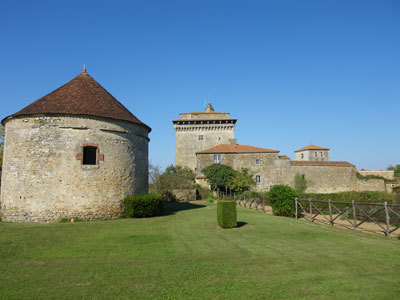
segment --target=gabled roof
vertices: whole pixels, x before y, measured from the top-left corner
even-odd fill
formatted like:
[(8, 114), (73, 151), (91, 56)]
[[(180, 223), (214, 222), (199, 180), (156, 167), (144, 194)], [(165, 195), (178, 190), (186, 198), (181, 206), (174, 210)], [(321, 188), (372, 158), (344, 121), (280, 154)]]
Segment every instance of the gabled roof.
[(300, 149), (293, 151), (296, 152), (308, 150), (329, 150), (329, 148), (319, 146), (311, 144), (307, 146)]
[(235, 144), (237, 145), (225, 144), (220, 144), (209, 149), (197, 152), (195, 152), (200, 154), (221, 153), (279, 153), (280, 151), (278, 150), (268, 149), (256, 147), (248, 145), (241, 145)]
[(355, 167), (354, 165), (348, 162), (342, 161), (292, 161), (294, 160), (290, 161), (291, 166), (325, 166), (344, 167)]
[(149, 131), (152, 129), (142, 122), (126, 108), (87, 73), (84, 68), (83, 72), (64, 85), (27, 106), (18, 112), (9, 116), (2, 120), (2, 125), (9, 118), (26, 115), (45, 114), (58, 114), (85, 115), (109, 118), (113, 119), (126, 121), (142, 125), (146, 127)]

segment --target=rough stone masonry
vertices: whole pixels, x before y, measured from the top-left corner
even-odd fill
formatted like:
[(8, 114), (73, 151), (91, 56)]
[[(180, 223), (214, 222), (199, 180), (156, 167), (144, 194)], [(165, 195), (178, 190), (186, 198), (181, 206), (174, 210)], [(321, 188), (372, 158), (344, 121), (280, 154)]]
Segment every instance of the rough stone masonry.
[(122, 200), (128, 195), (142, 194), (148, 192), (148, 134), (151, 129), (140, 121), (84, 71), (70, 82), (33, 103), (19, 112), (6, 118), (2, 121), (5, 126), (5, 139), (0, 211), (2, 221), (39, 222), (54, 222), (63, 218), (98, 219), (108, 219), (122, 216)]

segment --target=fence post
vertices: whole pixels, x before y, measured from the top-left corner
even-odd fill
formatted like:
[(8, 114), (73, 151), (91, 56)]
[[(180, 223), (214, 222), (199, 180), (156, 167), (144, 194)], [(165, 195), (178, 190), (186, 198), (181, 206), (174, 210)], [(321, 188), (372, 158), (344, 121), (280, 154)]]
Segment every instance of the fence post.
[(309, 199), (309, 203), (310, 215), (310, 221), (313, 222), (312, 215), (312, 204), (311, 199)]
[(332, 210), (331, 201), (332, 200), (328, 199), (329, 207), (330, 221), (330, 225), (333, 226)]
[(353, 217), (353, 227), (355, 228), (357, 227), (356, 214), (356, 210), (354, 200), (352, 200)]
[(297, 201), (298, 201), (296, 196), (295, 200), (296, 212), (295, 218), (298, 219), (298, 208)]
[(385, 235), (388, 237), (390, 237), (390, 217), (387, 205), (387, 204), (386, 200), (384, 203), (386, 218), (386, 231)]

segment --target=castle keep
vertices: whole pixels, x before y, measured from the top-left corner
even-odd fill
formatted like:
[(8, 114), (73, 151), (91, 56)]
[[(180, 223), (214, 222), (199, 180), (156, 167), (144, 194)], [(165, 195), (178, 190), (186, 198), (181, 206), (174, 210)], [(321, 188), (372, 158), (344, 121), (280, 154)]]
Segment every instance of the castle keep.
[(0, 205), (0, 217), (5, 221), (53, 222), (63, 218), (77, 217), (81, 219), (107, 219), (122, 216), (122, 200), (128, 195), (148, 193), (148, 134), (151, 129), (137, 118), (101, 86), (85, 70), (66, 84), (14, 114), (5, 118), (2, 123), (5, 127), (5, 138)]
[(219, 144), (226, 144), (231, 143), (234, 139), (234, 133), (235, 125), (237, 120), (230, 118), (230, 113), (225, 113), (215, 112), (210, 102), (204, 112), (183, 113), (179, 114), (179, 119), (173, 121), (174, 127), (176, 133), (175, 164), (181, 166), (186, 166), (193, 170), (196, 170), (196, 152), (212, 147)]
[[(185, 114), (180, 114), (180, 119), (173, 121), (176, 133), (176, 165), (187, 166), (197, 173), (197, 183), (204, 184), (204, 177), (201, 173), (202, 169), (213, 163), (221, 163), (232, 167), (237, 170), (244, 168), (249, 169), (257, 183), (255, 189), (259, 191), (267, 191), (274, 185), (280, 184), (294, 186), (294, 179), (297, 173), (306, 179), (308, 183), (307, 192), (318, 193), (331, 193), (351, 191), (374, 191), (385, 192), (386, 188), (383, 179), (361, 180), (357, 178), (357, 171), (355, 166), (350, 163), (341, 161), (330, 161), (329, 148), (313, 145), (309, 145), (295, 151), (295, 160), (291, 160), (287, 155), (279, 155), (279, 150), (269, 149), (237, 144), (234, 135), (236, 119), (231, 119), (228, 113), (215, 113), (210, 103), (205, 112)], [(219, 118), (215, 118), (215, 114), (219, 114)]]

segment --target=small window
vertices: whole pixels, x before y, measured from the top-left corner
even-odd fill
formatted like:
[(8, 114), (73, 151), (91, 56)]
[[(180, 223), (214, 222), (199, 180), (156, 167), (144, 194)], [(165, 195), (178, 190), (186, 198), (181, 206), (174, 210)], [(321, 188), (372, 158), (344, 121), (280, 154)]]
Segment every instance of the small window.
[(301, 153), (301, 159), (304, 159), (304, 153)]
[(323, 157), (323, 152), (320, 152), (320, 156)]
[(317, 157), (317, 152), (315, 152), (315, 157)]
[(199, 142), (201, 140), (203, 140), (203, 135), (199, 135), (198, 138)]
[(99, 148), (92, 146), (87, 146), (83, 147), (83, 165), (96, 165), (97, 163), (97, 149)]
[(256, 165), (259, 165), (260, 164), (260, 160), (258, 159), (256, 159)]
[(261, 183), (261, 179), (260, 175), (256, 175), (256, 183), (259, 184)]
[(214, 157), (214, 163), (220, 164), (222, 160), (221, 159), (221, 155), (219, 154), (215, 154)]
[(221, 139), (221, 137), (218, 137), (218, 141), (222, 140)]

